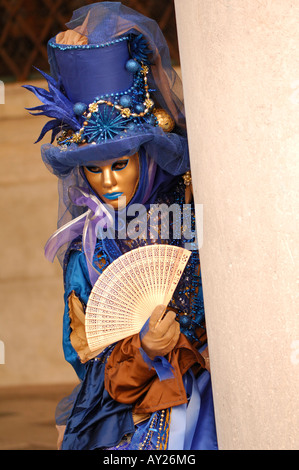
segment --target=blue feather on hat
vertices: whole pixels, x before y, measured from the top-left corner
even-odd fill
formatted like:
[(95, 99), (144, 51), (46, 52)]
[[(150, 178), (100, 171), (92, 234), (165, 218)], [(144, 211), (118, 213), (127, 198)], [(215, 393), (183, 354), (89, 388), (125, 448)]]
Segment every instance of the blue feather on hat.
[(36, 116), (43, 115), (54, 119), (46, 123), (42, 129), (40, 134), (35, 143), (38, 143), (44, 136), (48, 132), (52, 130), (51, 143), (53, 142), (57, 134), (63, 130), (63, 129), (71, 127), (75, 131), (80, 129), (80, 124), (76, 117), (73, 108), (73, 103), (59, 90), (59, 85), (53, 77), (36, 68), (44, 77), (47, 80), (49, 91), (42, 88), (29, 85), (24, 85), (23, 87), (34, 93), (37, 98), (44, 104), (42, 105), (30, 108), (26, 108), (31, 114)]

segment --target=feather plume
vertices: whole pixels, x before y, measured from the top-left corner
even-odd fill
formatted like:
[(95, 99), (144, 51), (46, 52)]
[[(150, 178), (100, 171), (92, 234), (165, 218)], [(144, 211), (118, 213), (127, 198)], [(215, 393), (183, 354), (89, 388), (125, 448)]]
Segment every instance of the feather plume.
[(54, 78), (42, 71), (36, 68), (44, 77), (47, 80), (49, 91), (42, 88), (29, 85), (24, 85), (23, 87), (31, 92), (33, 92), (38, 99), (44, 104), (42, 105), (29, 108), (25, 108), (33, 115), (37, 116), (41, 115), (49, 117), (54, 119), (46, 123), (35, 143), (39, 142), (47, 132), (52, 130), (51, 143), (53, 142), (56, 136), (61, 130), (70, 128), (74, 131), (80, 130), (80, 124), (73, 110), (73, 103), (61, 92), (59, 85)]
[(147, 65), (151, 64), (148, 56), (154, 51), (148, 49), (148, 45), (145, 39), (142, 34), (137, 35), (139, 36), (133, 35), (130, 41), (130, 52), (133, 58), (137, 60), (138, 62), (142, 62)]

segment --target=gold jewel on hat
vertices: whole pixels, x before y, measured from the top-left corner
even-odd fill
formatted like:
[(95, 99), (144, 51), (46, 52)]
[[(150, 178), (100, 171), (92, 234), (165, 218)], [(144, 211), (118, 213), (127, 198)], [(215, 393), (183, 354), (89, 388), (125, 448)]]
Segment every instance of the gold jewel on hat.
[(160, 127), (166, 132), (170, 132), (174, 129), (175, 125), (175, 122), (169, 114), (163, 109), (156, 109), (152, 112), (156, 118), (158, 122), (159, 127)]

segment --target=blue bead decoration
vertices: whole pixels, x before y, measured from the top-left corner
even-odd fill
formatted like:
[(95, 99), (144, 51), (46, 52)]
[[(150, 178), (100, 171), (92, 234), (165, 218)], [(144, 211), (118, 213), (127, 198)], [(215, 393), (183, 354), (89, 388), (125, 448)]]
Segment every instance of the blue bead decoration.
[(132, 103), (132, 100), (130, 96), (128, 95), (125, 95), (121, 96), (121, 97), (119, 101), (121, 106), (126, 107), (130, 107)]
[(131, 73), (136, 73), (140, 68), (140, 64), (133, 59), (131, 59), (127, 61), (126, 66), (127, 71), (129, 71)]
[(76, 115), (81, 115), (85, 112), (87, 108), (86, 104), (81, 102), (74, 103), (73, 110)]
[(145, 108), (143, 104), (139, 103), (138, 102), (135, 106), (135, 110), (137, 113), (141, 113), (145, 111), (144, 110)]
[(180, 325), (184, 328), (188, 328), (191, 324), (191, 318), (187, 315), (181, 315), (179, 319), (179, 321)]
[(51, 41), (49, 42), (49, 46), (53, 48), (56, 48), (62, 50), (86, 49), (96, 49), (106, 47), (108, 47), (119, 42), (129, 40), (129, 36), (125, 36), (123, 37), (106, 43), (100, 44), (94, 44), (74, 45), (68, 45), (58, 44)]

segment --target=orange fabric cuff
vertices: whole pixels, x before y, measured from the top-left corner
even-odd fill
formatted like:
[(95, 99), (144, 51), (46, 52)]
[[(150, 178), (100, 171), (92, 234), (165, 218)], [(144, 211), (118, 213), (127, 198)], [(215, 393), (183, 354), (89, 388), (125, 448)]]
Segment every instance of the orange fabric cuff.
[(134, 411), (137, 413), (150, 413), (157, 410), (169, 408), (187, 402), (187, 398), (184, 387), (182, 377), (188, 369), (195, 366), (197, 372), (204, 367), (204, 361), (198, 351), (194, 349), (185, 336), (181, 332), (177, 345), (166, 357), (173, 369), (174, 377), (166, 380), (160, 381), (154, 368), (149, 369), (148, 365), (144, 361), (140, 352), (141, 345), (139, 334), (134, 335), (121, 341), (116, 345), (107, 362), (105, 372), (105, 388), (113, 399), (121, 403), (134, 404)]

